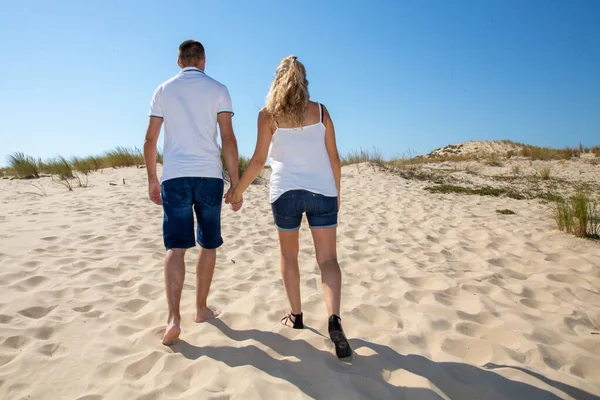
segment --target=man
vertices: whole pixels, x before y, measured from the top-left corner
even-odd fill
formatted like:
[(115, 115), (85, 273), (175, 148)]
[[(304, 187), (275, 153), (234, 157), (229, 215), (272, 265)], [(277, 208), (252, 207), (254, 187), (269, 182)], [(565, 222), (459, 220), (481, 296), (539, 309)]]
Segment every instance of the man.
[[(238, 154), (237, 143), (232, 126), (233, 111), (230, 96), (226, 87), (204, 73), (206, 60), (204, 48), (200, 42), (189, 40), (180, 44), (178, 56), (179, 73), (156, 89), (150, 105), (150, 119), (144, 143), (144, 155), (147, 168), (150, 201), (163, 206), (163, 238), (167, 252), (164, 265), (167, 301), (169, 310), (168, 323), (162, 344), (169, 346), (177, 342), (181, 331), (180, 301), (185, 275), (184, 257), (187, 249), (195, 246), (196, 238), (200, 248), (196, 264), (196, 323), (215, 317), (219, 314), (206, 306), (216, 260), (216, 249), (223, 244), (220, 228), (220, 216), (224, 187), (222, 166), (217, 139), (217, 123), (221, 134), (224, 161), (231, 180), (230, 191), (238, 184)], [(157, 143), (163, 122), (165, 126), (163, 174), (159, 183), (156, 170)], [(231, 206), (237, 212), (242, 205), (241, 201)], [(194, 238), (194, 213), (197, 221), (197, 232)]]

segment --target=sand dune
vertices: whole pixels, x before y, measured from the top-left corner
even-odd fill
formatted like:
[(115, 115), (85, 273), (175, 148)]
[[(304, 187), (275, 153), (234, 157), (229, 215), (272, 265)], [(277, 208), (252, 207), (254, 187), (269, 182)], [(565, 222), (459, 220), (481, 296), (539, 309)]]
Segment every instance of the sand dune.
[[(279, 319), (289, 310), (279, 275), (278, 246), (268, 204), (268, 190), (263, 184), (250, 187), (242, 212), (223, 211), (224, 246), (219, 253), (210, 303), (225, 312), (217, 321), (194, 324), (194, 253), (190, 253), (182, 304), (184, 314), (182, 341), (171, 349), (160, 344), (167, 313), (163, 290), (161, 209), (147, 201), (145, 170), (133, 168), (102, 171), (89, 176), (91, 187), (69, 191), (47, 178), (34, 181), (48, 192), (46, 197), (28, 181), (0, 181), (0, 399), (306, 399), (600, 399), (600, 244), (556, 232), (547, 206), (534, 200), (431, 194), (423, 190), (427, 183), (407, 180), (362, 165), (343, 168), (343, 200), (339, 230), (339, 257), (344, 276), (342, 318), (356, 355), (351, 365), (339, 363), (327, 339), (326, 314), (311, 239), (305, 223), (302, 231), (300, 251), (303, 305), (308, 330), (296, 331), (280, 326)], [(518, 214), (507, 216), (494, 213), (499, 208), (510, 208)]]

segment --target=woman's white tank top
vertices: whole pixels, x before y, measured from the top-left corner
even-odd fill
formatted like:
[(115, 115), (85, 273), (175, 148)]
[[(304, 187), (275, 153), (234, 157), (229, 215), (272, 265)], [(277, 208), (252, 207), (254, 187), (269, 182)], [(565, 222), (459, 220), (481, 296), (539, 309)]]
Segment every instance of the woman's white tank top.
[(270, 181), (270, 203), (274, 202), (284, 193), (291, 190), (305, 190), (326, 196), (337, 197), (338, 194), (330, 161), (325, 144), (325, 136), (326, 128), (323, 122), (323, 114), (322, 105), (318, 103), (320, 114), (320, 121), (314, 124), (297, 128), (281, 128), (276, 125), (276, 129), (272, 137), (270, 148), (270, 163), (272, 170)]

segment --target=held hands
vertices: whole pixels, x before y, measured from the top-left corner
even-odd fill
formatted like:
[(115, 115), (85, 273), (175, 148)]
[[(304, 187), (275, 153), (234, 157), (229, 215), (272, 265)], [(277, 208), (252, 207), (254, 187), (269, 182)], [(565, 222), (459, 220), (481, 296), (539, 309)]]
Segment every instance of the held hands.
[(234, 212), (236, 212), (240, 210), (243, 204), (243, 197), (241, 194), (237, 193), (234, 186), (232, 185), (224, 197), (226, 205), (227, 204), (231, 204), (231, 206)]
[(157, 179), (149, 182), (148, 190), (149, 192), (149, 197), (151, 201), (157, 205), (162, 205), (161, 188), (161, 186)]

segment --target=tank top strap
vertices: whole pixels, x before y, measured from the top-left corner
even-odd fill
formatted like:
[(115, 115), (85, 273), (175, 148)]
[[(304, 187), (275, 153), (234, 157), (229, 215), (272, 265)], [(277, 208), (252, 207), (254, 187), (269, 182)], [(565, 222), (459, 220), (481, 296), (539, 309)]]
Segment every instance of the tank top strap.
[(323, 105), (320, 103), (318, 103), (319, 109), (320, 117), (319, 119), (322, 124), (323, 122)]

